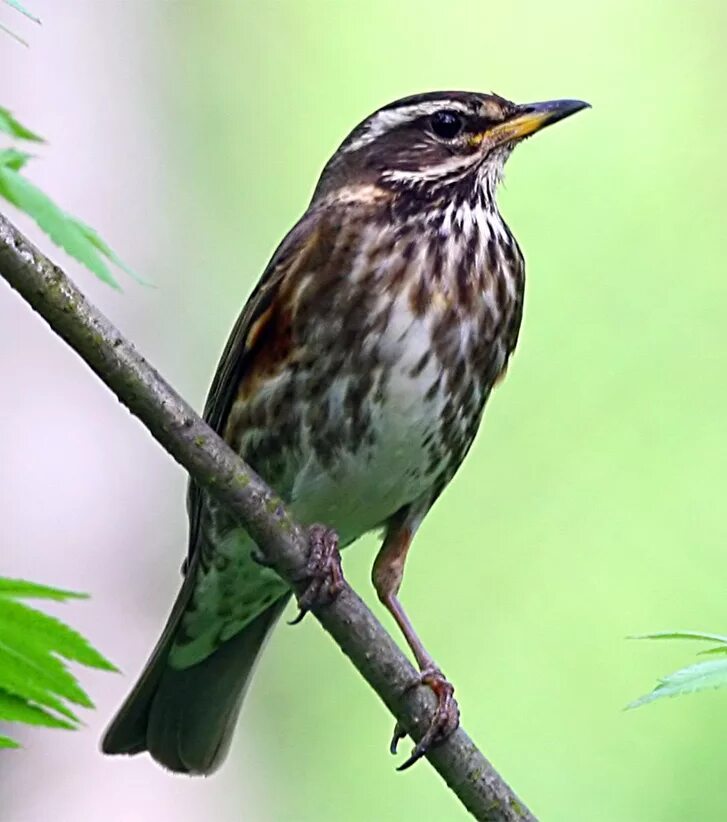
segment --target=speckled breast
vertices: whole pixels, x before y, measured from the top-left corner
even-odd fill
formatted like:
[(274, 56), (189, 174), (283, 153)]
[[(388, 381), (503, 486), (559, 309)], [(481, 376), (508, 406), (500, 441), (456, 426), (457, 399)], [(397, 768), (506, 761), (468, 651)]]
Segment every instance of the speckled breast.
[(417, 224), (386, 226), (375, 222), (340, 233), (331, 254), (340, 258), (339, 269), (329, 259), (324, 269), (303, 274), (296, 285), (290, 324), (296, 356), (280, 371), (260, 385), (255, 395), (234, 407), (230, 418), (238, 420), (236, 448), (291, 504), (294, 512), (303, 522), (321, 521), (338, 529), (343, 545), (381, 524), (400, 507), (426, 494), (436, 496), (452, 477), (474, 439), (489, 390), (503, 370), (516, 341), (522, 307), (523, 263), (515, 242), (499, 216), (480, 214), (481, 220), (469, 219), (469, 230), (443, 234), (419, 216)]

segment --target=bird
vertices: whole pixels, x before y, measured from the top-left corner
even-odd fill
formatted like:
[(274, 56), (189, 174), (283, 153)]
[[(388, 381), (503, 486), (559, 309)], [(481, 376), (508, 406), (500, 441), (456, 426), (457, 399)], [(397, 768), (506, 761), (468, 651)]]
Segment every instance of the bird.
[[(513, 147), (526, 138), (590, 105), (570, 98), (520, 105), (493, 93), (438, 91), (409, 96), (381, 107), (353, 129), (324, 167), (307, 210), (277, 248), (235, 324), (212, 383), (204, 413), (205, 420), (280, 495), (300, 523), (310, 529), (309, 583), (298, 603), (302, 614), (334, 598), (342, 584), (339, 551), (373, 530), (384, 534), (372, 571), (373, 588), (405, 637), (420, 670), (419, 680), (435, 693), (437, 709), (430, 727), (403, 767), (408, 767), (458, 726), (459, 714), (452, 687), (416, 633), (398, 597), (406, 559), (418, 528), (471, 449), (491, 390), (503, 377), (518, 339), (523, 310), (525, 257), (497, 206), (496, 190)], [(181, 589), (161, 636), (138, 680), (101, 741), (104, 753), (130, 755), (145, 752), (170, 771), (199, 775), (212, 774), (225, 759), (255, 662), (292, 591), (264, 562), (242, 525), (192, 480), (188, 491), (189, 547)], [(397, 727), (391, 749), (405, 732)]]

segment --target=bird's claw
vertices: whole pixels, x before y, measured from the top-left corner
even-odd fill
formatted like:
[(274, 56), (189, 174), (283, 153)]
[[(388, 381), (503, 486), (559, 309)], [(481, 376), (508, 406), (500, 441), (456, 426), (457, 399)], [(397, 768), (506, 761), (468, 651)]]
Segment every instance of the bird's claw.
[(306, 584), (304, 589), (298, 596), (299, 613), (289, 624), (294, 625), (299, 623), (310, 609), (315, 607), (329, 604), (338, 596), (344, 585), (344, 580), (336, 532), (321, 525), (314, 525), (309, 528), (309, 554), (305, 568), (296, 581)]
[[(454, 688), (438, 668), (431, 667), (423, 670), (418, 678), (411, 685), (407, 687), (407, 691), (421, 684), (426, 685), (431, 689), (435, 696), (437, 701), (436, 709), (429, 726), (423, 736), (415, 746), (410, 756), (397, 770), (402, 771), (406, 770), (422, 757), (433, 747), (447, 739), (458, 727), (460, 717), (458, 705), (454, 697)], [(399, 741), (407, 736), (407, 732), (398, 722), (395, 727), (390, 746), (391, 753), (396, 754)]]

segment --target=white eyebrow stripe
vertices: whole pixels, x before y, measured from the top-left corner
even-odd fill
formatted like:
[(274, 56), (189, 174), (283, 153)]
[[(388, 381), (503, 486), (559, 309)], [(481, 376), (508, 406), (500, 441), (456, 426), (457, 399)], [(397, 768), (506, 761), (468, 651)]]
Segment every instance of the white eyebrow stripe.
[(455, 101), (439, 100), (412, 104), (393, 109), (385, 109), (374, 114), (365, 124), (361, 133), (344, 148), (346, 152), (356, 151), (376, 140), (387, 132), (407, 123), (422, 117), (430, 115), (440, 110), (456, 111), (465, 115), (473, 113), (467, 105)]

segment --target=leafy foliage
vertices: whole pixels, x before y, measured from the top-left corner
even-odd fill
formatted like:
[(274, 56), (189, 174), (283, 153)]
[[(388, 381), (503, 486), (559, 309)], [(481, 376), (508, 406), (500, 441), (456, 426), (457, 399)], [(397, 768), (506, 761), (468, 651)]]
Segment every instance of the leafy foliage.
[(63, 211), (46, 195), (23, 176), (20, 172), (31, 156), (12, 149), (0, 152), (0, 195), (33, 218), (54, 242), (87, 267), (100, 279), (115, 288), (119, 287), (103, 257), (122, 267), (133, 276), (133, 272), (123, 264), (110, 248), (93, 229)]
[(654, 690), (629, 704), (627, 708), (635, 708), (664, 697), (672, 697), (727, 685), (727, 636), (712, 633), (673, 631), (643, 635), (633, 638), (654, 640), (673, 639), (695, 640), (716, 643), (716, 645), (701, 651), (700, 655), (724, 657), (702, 661), (680, 669), (660, 679)]
[[(33, 218), (52, 240), (85, 266), (104, 282), (115, 288), (120, 288), (107, 263), (111, 263), (143, 283), (119, 258), (94, 229), (62, 210), (48, 196), (29, 181), (21, 172), (32, 156), (15, 148), (0, 149), (0, 195), (13, 205)], [(42, 143), (42, 138), (22, 124), (6, 109), (0, 107), (0, 131), (18, 139)]]
[(21, 13), (36, 23), (40, 24), (40, 19), (33, 14), (26, 8), (17, 0), (4, 0), (5, 3)]
[(0, 107), (0, 132), (4, 132), (14, 138), (37, 142), (43, 142), (43, 138), (33, 132), (18, 121), (7, 108)]
[[(34, 22), (40, 24), (41, 21), (17, 0), (4, 0), (5, 4), (9, 6)], [(27, 42), (24, 40), (14, 32), (0, 23), (0, 30), (4, 32), (23, 45), (28, 46)]]
[[(0, 577), (0, 721), (69, 729), (76, 728), (80, 721), (71, 706), (94, 707), (90, 699), (67, 668), (65, 662), (69, 661), (104, 670), (117, 670), (78, 633), (60, 621), (25, 604), (21, 600), (31, 598), (63, 601), (83, 595), (25, 581)], [(53, 240), (105, 282), (118, 289), (118, 284), (110, 272), (107, 261), (135, 276), (94, 229), (65, 212), (20, 172), (32, 156), (13, 147), (0, 149), (0, 196), (34, 219)], [(0, 106), (0, 132), (15, 140), (42, 143), (44, 139), (24, 125), (6, 108)], [(3, 0), (6, 4), (36, 23), (41, 21), (18, 0)], [(18, 748), (18, 743), (7, 736), (0, 735), (0, 749)], [(0, 29), (25, 45), (25, 41), (0, 23)]]
[[(75, 730), (80, 721), (71, 706), (93, 707), (93, 703), (67, 668), (66, 661), (76, 662), (88, 667), (112, 671), (117, 670), (77, 632), (60, 621), (25, 604), (22, 599), (33, 598), (63, 601), (86, 596), (21, 580), (0, 578), (0, 721), (14, 722)], [(14, 740), (0, 735), (0, 748), (18, 747)]]

